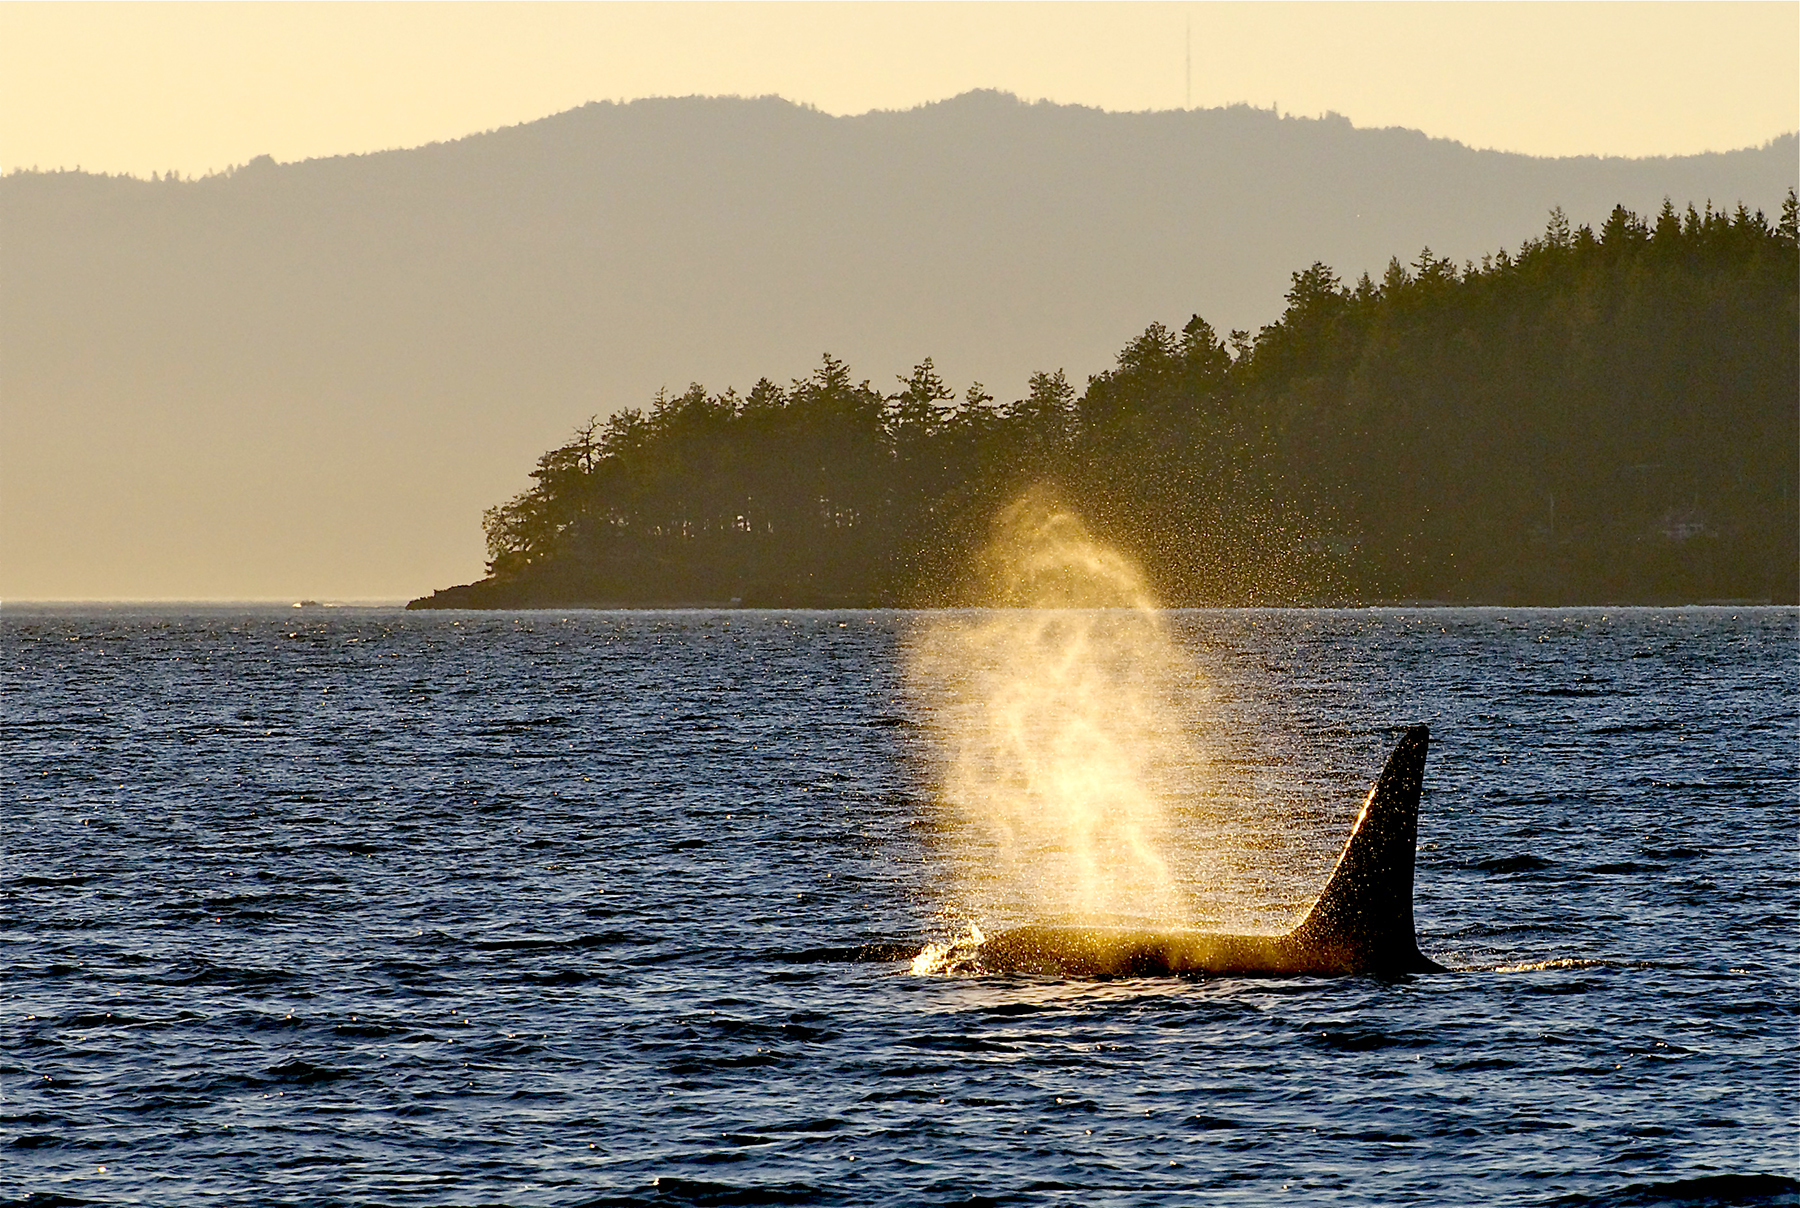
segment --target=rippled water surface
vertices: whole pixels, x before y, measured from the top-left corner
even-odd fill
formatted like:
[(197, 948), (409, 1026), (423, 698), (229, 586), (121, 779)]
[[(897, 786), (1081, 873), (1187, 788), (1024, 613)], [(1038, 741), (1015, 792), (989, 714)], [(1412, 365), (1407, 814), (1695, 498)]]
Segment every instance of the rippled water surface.
[(3, 1202), (37, 1204), (676, 1204), (1703, 1203), (1796, 1201), (1796, 613), (1792, 610), (1194, 612), (1171, 617), (1194, 677), (1190, 724), (1208, 752), (1205, 797), (1236, 811), (1235, 910), (1282, 910), (1317, 885), (1400, 725), (1432, 725), (1416, 894), (1421, 946), (1453, 970), (1399, 981), (1166, 979), (1101, 982), (913, 974), (894, 956), (954, 931), (956, 861), (974, 858), (931, 790), (945, 719), (906, 682), (902, 656), (929, 615), (855, 612), (409, 614), (378, 609), (13, 609), (5, 613)]

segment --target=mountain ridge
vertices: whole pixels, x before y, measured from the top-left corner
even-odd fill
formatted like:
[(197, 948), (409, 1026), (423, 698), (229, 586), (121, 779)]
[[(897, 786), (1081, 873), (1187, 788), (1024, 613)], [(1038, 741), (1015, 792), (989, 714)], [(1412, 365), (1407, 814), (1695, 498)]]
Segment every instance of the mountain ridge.
[(1761, 148), (1654, 160), (1532, 157), (1472, 148), (1412, 131), (1239, 108), (1118, 114), (985, 93), (842, 118), (776, 98), (600, 102), (446, 143), (283, 164), (254, 160), (230, 174), (172, 182), (61, 172), (1, 177), (0, 381), (7, 387), (0, 592), (18, 597), (209, 595), (405, 596), (476, 571), (480, 511), (518, 488), (520, 467), (586, 415), (646, 404), (659, 387), (748, 385), (763, 373), (802, 375), (827, 350), (879, 383), (931, 355), (949, 376), (1012, 398), (1037, 369), (1096, 374), (1144, 323), (1201, 313), (1220, 329), (1255, 328), (1277, 316), (1289, 273), (1323, 260), (1349, 279), (1424, 248), (1459, 261), (1532, 237), (1553, 205), (1596, 225), (1615, 202), (1652, 212), (1663, 198), (1774, 210), (1795, 175), (1792, 134)]
[[(949, 107), (982, 104), (1024, 109), (1050, 109), (1105, 118), (1182, 118), (1194, 115), (1249, 114), (1284, 122), (1316, 122), (1366, 133), (1389, 133), (1470, 152), (1544, 162), (1596, 162), (1659, 163), (1770, 150), (1797, 137), (1790, 131), (1744, 146), (1675, 155), (1632, 156), (1595, 153), (1553, 156), (1471, 144), (1447, 135), (1434, 135), (1406, 125), (1362, 126), (1335, 110), (1315, 115), (1280, 112), (1278, 107), (1267, 109), (1245, 102), (1202, 108), (1142, 110), (1110, 110), (1082, 104), (1027, 99), (1000, 89), (979, 88), (902, 109), (876, 108), (853, 114), (832, 114), (813, 105), (776, 94), (670, 94), (623, 101), (594, 100), (536, 118), (411, 145), (283, 160), (266, 153), (216, 171), (174, 179), (172, 183), (190, 184), (230, 178), (247, 170), (364, 160), (469, 144), (480, 140), (567, 122), (591, 112), (670, 104), (711, 103), (774, 105), (829, 121), (850, 122), (908, 116)], [(77, 168), (16, 168), (0, 174), (0, 179), (15, 176), (78, 176), (145, 183), (166, 183), (160, 176), (141, 177), (128, 173), (91, 172)]]

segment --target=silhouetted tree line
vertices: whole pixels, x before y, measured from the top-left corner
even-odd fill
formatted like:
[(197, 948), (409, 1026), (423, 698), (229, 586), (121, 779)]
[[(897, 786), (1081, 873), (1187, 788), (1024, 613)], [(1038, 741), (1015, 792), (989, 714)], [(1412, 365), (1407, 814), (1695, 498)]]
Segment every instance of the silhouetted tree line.
[(1597, 231), (1554, 212), (1542, 237), (1461, 267), (1428, 251), (1347, 286), (1323, 263), (1294, 274), (1283, 316), (1257, 333), (1218, 333), (1197, 315), (1178, 331), (1154, 323), (1078, 394), (1061, 371), (1033, 374), (1025, 396), (1001, 405), (977, 382), (957, 397), (928, 358), (884, 392), (831, 356), (807, 379), (715, 394), (700, 386), (583, 426), (570, 442), (540, 457), (531, 489), (486, 514), (490, 577), (420, 604), (489, 607), (592, 603), (740, 602), (752, 605), (949, 604), (970, 598), (966, 570), (997, 509), (1029, 485), (1046, 483), (1146, 563), (1168, 601), (1191, 604), (1425, 598), (1519, 604), (1796, 598), (1800, 383), (1795, 194), (1790, 190), (1779, 223), (1745, 211), (1665, 207), (1648, 222), (1619, 206)]

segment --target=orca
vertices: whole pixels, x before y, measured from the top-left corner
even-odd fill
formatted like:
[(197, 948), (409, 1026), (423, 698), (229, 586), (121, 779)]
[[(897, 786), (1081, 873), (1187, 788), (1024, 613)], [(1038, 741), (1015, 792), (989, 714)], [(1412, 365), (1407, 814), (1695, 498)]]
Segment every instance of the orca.
[(1444, 969), (1421, 952), (1416, 941), (1412, 899), (1418, 811), (1429, 739), (1428, 726), (1408, 728), (1364, 801), (1331, 876), (1316, 903), (1295, 927), (1281, 935), (1232, 935), (1183, 930), (1141, 931), (1099, 926), (1026, 926), (1002, 932), (956, 954), (955, 965), (971, 971), (1099, 978), (1168, 975), (1260, 976), (1396, 976)]

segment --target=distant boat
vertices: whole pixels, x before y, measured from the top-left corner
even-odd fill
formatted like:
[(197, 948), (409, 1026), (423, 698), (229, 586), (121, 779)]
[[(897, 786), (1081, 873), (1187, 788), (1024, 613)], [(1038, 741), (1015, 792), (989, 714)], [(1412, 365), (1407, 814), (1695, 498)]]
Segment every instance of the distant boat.
[(294, 602), (292, 608), (305, 608), (326, 607), (320, 601), (309, 599)]

